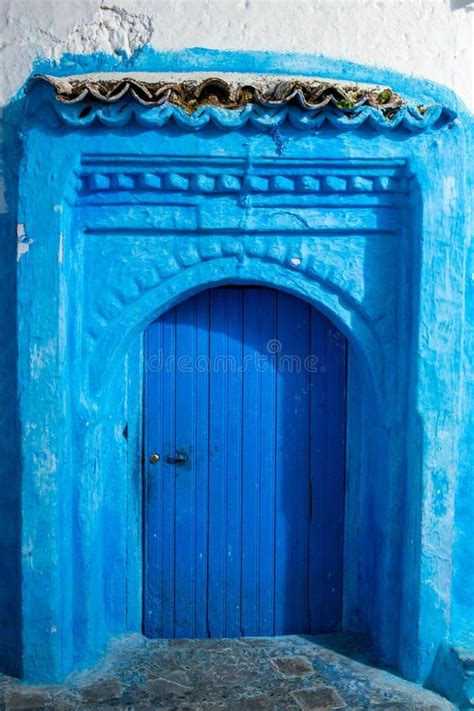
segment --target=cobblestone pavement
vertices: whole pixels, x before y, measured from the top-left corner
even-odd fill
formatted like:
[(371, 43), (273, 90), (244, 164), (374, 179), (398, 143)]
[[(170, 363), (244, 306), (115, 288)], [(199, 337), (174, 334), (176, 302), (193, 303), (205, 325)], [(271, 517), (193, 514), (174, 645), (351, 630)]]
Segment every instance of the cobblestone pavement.
[(308, 711), (377, 709), (387, 711), (431, 711), (455, 709), (447, 700), (354, 658), (367, 660), (367, 654), (359, 654), (354, 639), (336, 635), (309, 637), (250, 638), (237, 640), (148, 640), (136, 634), (115, 642), (101, 664), (91, 671), (72, 674), (62, 686), (34, 686), (22, 684), (8, 677), (0, 677), (0, 709), (75, 709), (120, 709), (132, 711), (163, 709), (170, 711), (268, 711)]

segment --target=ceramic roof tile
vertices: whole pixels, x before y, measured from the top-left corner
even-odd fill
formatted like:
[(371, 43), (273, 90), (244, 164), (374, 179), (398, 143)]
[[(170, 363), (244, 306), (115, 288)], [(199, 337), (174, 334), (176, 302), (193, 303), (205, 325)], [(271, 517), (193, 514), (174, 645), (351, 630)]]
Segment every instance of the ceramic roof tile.
[(366, 106), (378, 109), (386, 116), (392, 117), (405, 105), (400, 96), (387, 87), (304, 77), (223, 74), (206, 75), (198, 73), (180, 74), (164, 74), (134, 73), (128, 74), (103, 73), (96, 74), (55, 77), (48, 75), (38, 75), (33, 79), (46, 81), (53, 86), (58, 100), (66, 105), (86, 101), (110, 104), (128, 96), (144, 106), (155, 106), (167, 103), (175, 105), (190, 113), (203, 106), (212, 106), (234, 109), (250, 104), (256, 104), (266, 107), (278, 107), (286, 105), (296, 105), (307, 110), (318, 110), (330, 105), (344, 111)]

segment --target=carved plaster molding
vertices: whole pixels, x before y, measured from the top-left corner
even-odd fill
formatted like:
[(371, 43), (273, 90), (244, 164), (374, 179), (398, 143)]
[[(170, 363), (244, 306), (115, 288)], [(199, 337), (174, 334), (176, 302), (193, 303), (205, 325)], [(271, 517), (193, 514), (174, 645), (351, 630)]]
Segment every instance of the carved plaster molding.
[(308, 174), (295, 176), (282, 174), (270, 175), (253, 174), (244, 176), (230, 173), (218, 175), (203, 172), (195, 173), (181, 171), (167, 173), (153, 172), (135, 173), (113, 172), (95, 172), (81, 175), (81, 192), (88, 193), (122, 191), (180, 192), (219, 194), (220, 193), (238, 193), (243, 190), (252, 193), (326, 193), (405, 192), (404, 187), (398, 179), (390, 176), (372, 176), (368, 177), (359, 175), (350, 176), (332, 175), (320, 176)]
[(408, 179), (404, 161), (379, 161), (349, 160), (344, 162), (311, 160), (306, 163), (282, 159), (265, 163), (261, 161), (247, 165), (243, 160), (230, 163), (211, 157), (199, 159), (172, 159), (168, 156), (144, 160), (141, 156), (110, 157), (90, 155), (83, 157), (81, 167), (77, 174), (79, 196), (85, 198), (104, 193), (150, 192), (155, 193), (184, 193), (216, 195), (228, 193), (326, 195), (345, 193), (360, 195), (367, 193), (408, 193)]

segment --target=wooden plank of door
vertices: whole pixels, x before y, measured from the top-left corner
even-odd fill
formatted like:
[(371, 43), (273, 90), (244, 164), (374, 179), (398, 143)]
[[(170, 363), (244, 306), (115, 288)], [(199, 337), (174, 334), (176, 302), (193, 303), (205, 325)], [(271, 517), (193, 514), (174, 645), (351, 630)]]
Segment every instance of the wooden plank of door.
[(277, 297), (278, 303), (277, 324), (277, 341), (282, 344), (278, 357), (276, 425), (277, 433), (276, 522), (275, 599), (275, 634), (292, 634), (308, 631), (308, 611), (307, 588), (308, 564), (309, 485), (308, 468), (309, 387), (308, 374), (302, 363), (309, 351), (308, 337), (309, 333), (308, 323), (309, 307), (304, 302), (284, 293), (279, 293)]
[(206, 596), (207, 584), (203, 576), (207, 577), (207, 513), (208, 403), (208, 372), (200, 373), (196, 366), (197, 355), (207, 353), (209, 321), (208, 296), (207, 292), (184, 302), (176, 308), (176, 432), (176, 451), (170, 455), (180, 454), (188, 457), (187, 461), (166, 467), (166, 476), (174, 476), (176, 497), (175, 520), (175, 636), (179, 638), (196, 636), (198, 623), (201, 632), (208, 632), (202, 624), (206, 617)]
[(244, 291), (243, 328), (244, 352), (243, 405), (242, 510), (242, 635), (273, 635), (274, 575), (275, 449), (275, 423), (274, 412), (276, 375), (267, 347), (274, 335), (276, 294), (275, 290), (254, 289)]

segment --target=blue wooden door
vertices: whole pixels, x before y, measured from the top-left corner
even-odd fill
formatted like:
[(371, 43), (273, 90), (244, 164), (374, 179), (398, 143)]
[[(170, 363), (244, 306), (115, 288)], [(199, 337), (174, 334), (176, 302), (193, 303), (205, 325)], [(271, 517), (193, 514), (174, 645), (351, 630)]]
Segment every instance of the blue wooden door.
[(146, 333), (145, 396), (145, 553), (144, 632), (150, 637), (228, 637), (336, 631), (340, 625), (344, 502), (346, 341), (327, 319), (303, 301), (282, 292), (265, 288), (233, 287), (208, 290), (184, 302), (151, 324)]

